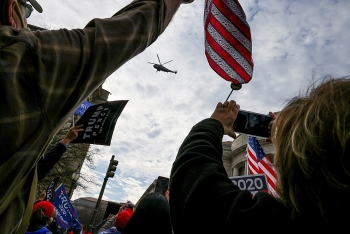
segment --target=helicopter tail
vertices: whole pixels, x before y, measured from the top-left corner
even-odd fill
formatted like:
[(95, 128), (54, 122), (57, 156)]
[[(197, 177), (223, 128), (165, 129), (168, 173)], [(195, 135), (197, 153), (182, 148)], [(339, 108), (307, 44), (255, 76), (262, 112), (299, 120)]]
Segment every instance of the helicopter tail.
[(177, 74), (177, 71), (174, 71), (175, 74)]

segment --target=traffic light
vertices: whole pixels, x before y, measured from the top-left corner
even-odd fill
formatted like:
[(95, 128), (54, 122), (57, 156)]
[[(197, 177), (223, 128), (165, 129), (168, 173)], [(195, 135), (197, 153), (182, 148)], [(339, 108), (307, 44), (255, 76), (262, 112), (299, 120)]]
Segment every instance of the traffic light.
[[(109, 166), (104, 179), (103, 185), (102, 185), (98, 200), (97, 200), (95, 208), (90, 222), (92, 225), (93, 223), (94, 225), (97, 214), (97, 212), (100, 208), (100, 205), (105, 188), (109, 177), (113, 178), (114, 177), (114, 173), (116, 170), (118, 163), (118, 161), (113, 159), (116, 156), (112, 155)], [(90, 224), (89, 229), (91, 231), (92, 226)]]
[(118, 162), (119, 161), (115, 160), (114, 159), (115, 156), (113, 155), (110, 161), (110, 162), (106, 175), (106, 177), (110, 177), (113, 178), (118, 164)]

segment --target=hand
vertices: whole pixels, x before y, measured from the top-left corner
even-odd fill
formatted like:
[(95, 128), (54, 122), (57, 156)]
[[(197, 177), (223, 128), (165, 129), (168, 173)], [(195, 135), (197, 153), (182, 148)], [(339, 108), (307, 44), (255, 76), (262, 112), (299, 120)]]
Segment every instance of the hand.
[(169, 203), (169, 192), (170, 194), (169, 190), (166, 190), (164, 195), (165, 197), (168, 201)]
[(272, 117), (273, 121), (271, 121), (270, 125), (273, 125), (271, 123), (275, 120), (280, 112), (271, 112), (270, 110), (269, 115)]
[(223, 105), (220, 101), (217, 105), (216, 108), (210, 118), (215, 119), (221, 122), (224, 128), (224, 134), (229, 136), (235, 139), (237, 137), (233, 130), (233, 125), (235, 121), (239, 111), (240, 107), (234, 100), (229, 101), (231, 102), (226, 101)]
[(77, 138), (79, 132), (84, 131), (83, 126), (83, 124), (82, 124), (75, 126), (71, 127), (62, 140), (63, 143), (67, 145), (72, 141)]
[(39, 200), (43, 200), (46, 196), (46, 190), (43, 190), (39, 196)]
[(118, 213), (123, 211), (123, 210), (127, 205), (128, 204), (124, 204), (120, 206), (119, 211)]

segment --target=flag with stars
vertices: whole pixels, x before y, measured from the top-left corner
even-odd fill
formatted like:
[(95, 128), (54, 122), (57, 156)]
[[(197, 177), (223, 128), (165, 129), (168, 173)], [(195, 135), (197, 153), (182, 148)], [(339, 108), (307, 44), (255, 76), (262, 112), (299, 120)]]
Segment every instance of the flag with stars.
[(247, 152), (246, 156), (248, 162), (249, 174), (265, 174), (268, 182), (269, 188), (269, 193), (274, 196), (276, 197), (277, 196), (275, 184), (276, 184), (276, 179), (277, 179), (275, 170), (273, 165), (269, 159), (264, 152), (256, 137), (250, 136), (248, 136)]

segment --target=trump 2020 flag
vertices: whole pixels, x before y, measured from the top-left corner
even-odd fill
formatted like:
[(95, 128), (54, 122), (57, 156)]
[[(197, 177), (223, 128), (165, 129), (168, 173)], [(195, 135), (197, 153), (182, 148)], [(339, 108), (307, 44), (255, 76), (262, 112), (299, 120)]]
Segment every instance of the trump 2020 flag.
[(51, 181), (46, 190), (46, 195), (44, 199), (46, 201), (51, 201), (49, 202), (54, 203), (55, 197), (55, 189), (57, 185), (57, 183), (60, 177), (57, 177)]
[(78, 217), (77, 213), (74, 208), (70, 202), (63, 184), (62, 184), (56, 189), (55, 193), (55, 197), (54, 206), (57, 212), (56, 220), (57, 220), (58, 225), (64, 228), (68, 228), (74, 225), (75, 223), (75, 219), (79, 218)]
[(83, 124), (84, 131), (79, 133), (78, 137), (70, 143), (83, 143), (103, 145), (110, 145), (111, 140), (115, 126), (116, 122), (127, 103), (129, 100), (122, 100), (120, 101), (113, 101), (90, 106), (83, 115), (77, 122), (76, 125)]
[(270, 194), (276, 197), (278, 196), (276, 192), (276, 186), (275, 188), (276, 180), (276, 173), (274, 167), (269, 159), (264, 152), (256, 137), (250, 136), (248, 136), (247, 153), (246, 155), (247, 157), (249, 172), (251, 174), (265, 174), (267, 179), (269, 189), (268, 190)]
[(85, 101), (78, 107), (78, 109), (73, 113), (77, 115), (82, 116), (88, 108), (89, 107), (93, 105), (95, 105), (89, 102)]
[(253, 73), (252, 45), (250, 28), (246, 20), (245, 14), (238, 0), (205, 0), (204, 20), (205, 42), (205, 54), (209, 64), (216, 73), (226, 80), (230, 81), (236, 85), (247, 83), (251, 80)]

